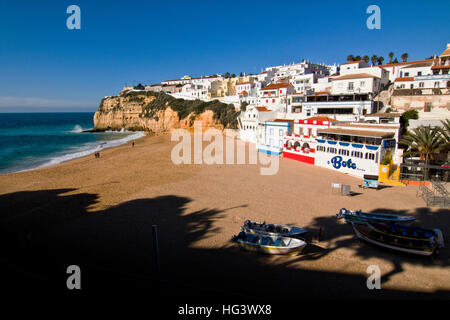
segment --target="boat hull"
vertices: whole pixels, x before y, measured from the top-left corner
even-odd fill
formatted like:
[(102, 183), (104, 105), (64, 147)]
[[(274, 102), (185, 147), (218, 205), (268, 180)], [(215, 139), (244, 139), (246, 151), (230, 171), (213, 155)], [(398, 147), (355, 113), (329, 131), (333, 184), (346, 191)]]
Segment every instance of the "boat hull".
[[(427, 247), (417, 248), (410, 247), (406, 246), (401, 246), (396, 244), (392, 242), (385, 241), (381, 241), (378, 239), (364, 228), (363, 225), (359, 224), (352, 223), (353, 228), (355, 233), (358, 238), (365, 241), (378, 246), (390, 249), (408, 253), (425, 256), (429, 256), (433, 255), (438, 248), (436, 245)], [(391, 235), (395, 242), (396, 238), (395, 236)]]
[(346, 223), (364, 223), (368, 221), (382, 222), (399, 223), (409, 223), (415, 220), (415, 218), (406, 216), (392, 214), (380, 213), (372, 213), (362, 212), (361, 210), (357, 211), (353, 211), (342, 208), (337, 215), (338, 218), (343, 218)]
[(239, 247), (244, 250), (253, 252), (257, 252), (266, 254), (275, 255), (295, 255), (301, 253), (306, 245), (306, 243), (303, 245), (296, 247), (291, 248), (283, 247), (264, 246), (256, 244), (244, 242), (242, 241), (238, 241)]

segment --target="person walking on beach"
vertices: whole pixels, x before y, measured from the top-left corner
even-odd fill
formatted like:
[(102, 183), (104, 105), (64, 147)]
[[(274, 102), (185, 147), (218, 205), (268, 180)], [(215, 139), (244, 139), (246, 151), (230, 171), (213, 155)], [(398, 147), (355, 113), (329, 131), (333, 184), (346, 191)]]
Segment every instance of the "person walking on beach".
[(135, 143), (136, 142), (132, 141), (132, 147), (134, 147)]

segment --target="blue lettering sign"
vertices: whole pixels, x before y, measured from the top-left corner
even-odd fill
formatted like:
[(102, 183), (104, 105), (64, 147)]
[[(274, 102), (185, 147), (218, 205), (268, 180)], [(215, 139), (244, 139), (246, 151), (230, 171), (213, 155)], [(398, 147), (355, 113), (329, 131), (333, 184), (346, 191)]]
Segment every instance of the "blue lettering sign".
[(336, 156), (331, 159), (331, 163), (335, 169), (339, 169), (342, 167), (352, 169), (356, 169), (356, 164), (351, 161), (351, 159), (346, 160), (348, 161), (343, 161), (343, 158), (340, 156)]

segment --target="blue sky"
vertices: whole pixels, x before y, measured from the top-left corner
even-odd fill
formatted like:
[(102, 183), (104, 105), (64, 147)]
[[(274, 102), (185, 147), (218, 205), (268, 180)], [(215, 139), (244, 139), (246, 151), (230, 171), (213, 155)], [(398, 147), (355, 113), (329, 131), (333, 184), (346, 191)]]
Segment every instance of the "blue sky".
[[(103, 96), (118, 94), (125, 84), (154, 83), (187, 75), (198, 76), (219, 73), (258, 73), (264, 66), (286, 64), (306, 58), (317, 63), (344, 63), (348, 54), (382, 55), (387, 61), (390, 50), (398, 56), (407, 51), (410, 60), (423, 59), (442, 52), (450, 41), (450, 27), (448, 20), (450, 1), (306, 1), (196, 1), (70, 1), (21, 1), (1, 0), (0, 7), (0, 111), (94, 111)], [(67, 6), (77, 4), (81, 10), (81, 30), (68, 30), (66, 26)], [(368, 30), (366, 9), (373, 3), (381, 8), (381, 30)]]

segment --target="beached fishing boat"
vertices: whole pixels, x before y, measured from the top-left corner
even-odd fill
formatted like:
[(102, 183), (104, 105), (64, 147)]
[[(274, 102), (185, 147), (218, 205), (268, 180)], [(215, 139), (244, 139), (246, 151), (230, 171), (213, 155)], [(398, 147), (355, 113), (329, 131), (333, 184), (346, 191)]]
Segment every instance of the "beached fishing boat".
[(382, 222), (403, 223), (408, 223), (413, 221), (416, 219), (413, 217), (384, 213), (372, 213), (362, 212), (362, 210), (355, 211), (349, 210), (342, 208), (336, 216), (338, 219), (342, 218), (348, 223), (364, 223), (368, 221)]
[(241, 230), (247, 233), (262, 234), (272, 236), (291, 237), (296, 238), (307, 233), (307, 230), (299, 227), (293, 226), (284, 225), (276, 224), (266, 224), (265, 222), (261, 223), (255, 222), (248, 220), (246, 220)]
[(258, 252), (268, 254), (275, 254), (280, 255), (287, 254), (292, 255), (300, 253), (306, 245), (306, 241), (299, 239), (286, 237), (272, 236), (252, 233), (248, 233), (241, 231), (238, 235), (233, 237), (233, 240), (237, 242), (241, 249), (249, 251)]
[(383, 247), (400, 251), (421, 255), (429, 256), (438, 251), (439, 249), (444, 247), (444, 241), (442, 233), (439, 229), (425, 229), (414, 227), (401, 226), (396, 224), (368, 222), (364, 224), (352, 223), (353, 228), (357, 237), (370, 243)]

